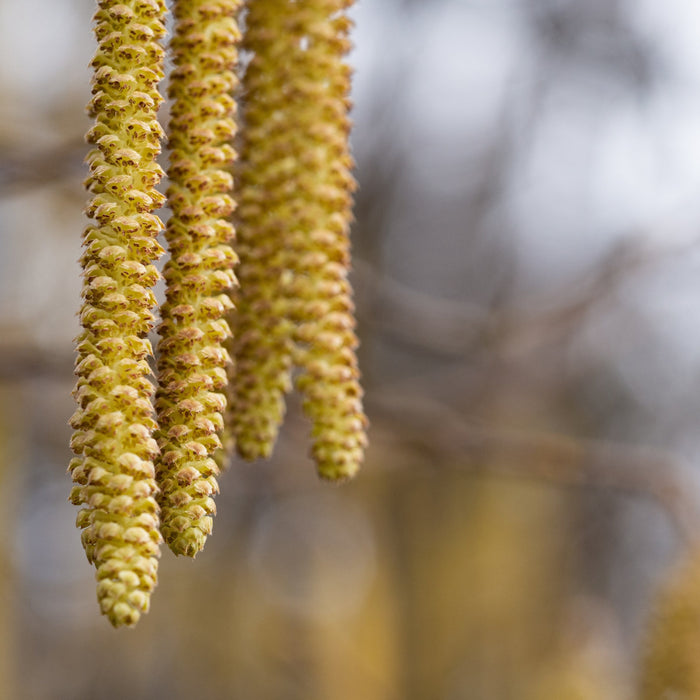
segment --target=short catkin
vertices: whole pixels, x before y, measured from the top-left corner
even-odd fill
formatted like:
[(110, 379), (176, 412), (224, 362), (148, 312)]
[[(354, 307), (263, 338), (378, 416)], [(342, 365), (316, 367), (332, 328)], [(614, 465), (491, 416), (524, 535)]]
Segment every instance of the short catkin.
[(152, 263), (163, 251), (155, 239), (163, 225), (153, 213), (165, 200), (155, 188), (163, 174), (156, 162), (163, 133), (155, 115), (162, 100), (156, 88), (163, 75), (163, 49), (158, 40), (164, 35), (164, 0), (100, 0), (95, 18), (98, 47), (94, 60), (93, 97), (88, 109), (96, 121), (86, 138), (94, 146), (87, 158), (91, 172), (85, 184), (93, 195), (86, 212), (95, 222), (84, 231), (81, 262), (84, 276), (76, 368), (78, 379), (74, 395), (79, 407), (72, 418), (74, 458), (69, 467), (73, 480), (72, 503), (83, 506), (77, 519), (88, 560), (96, 566), (97, 592), (101, 610), (115, 626), (134, 625), (149, 606), (150, 594), (156, 584), (160, 541), (154, 464), (158, 449), (152, 434), (155, 427), (148, 359), (152, 352), (146, 336), (153, 324), (155, 299), (151, 288), (160, 276)]
[(158, 374), (159, 386), (156, 401), (159, 424), (158, 440), (161, 451), (157, 466), (163, 537), (174, 553), (194, 556), (203, 546), (211, 529), (215, 506), (212, 496), (219, 491), (216, 478), (219, 470), (211, 454), (220, 449), (229, 356), (223, 344), (230, 336), (229, 326), (222, 316), (232, 306), (228, 293), (235, 281), (233, 267), (237, 259), (230, 244), (235, 232), (227, 219), (233, 210), (231, 165), (235, 154), (230, 142), (236, 133), (234, 90), (236, 86), (237, 43), (241, 37), (234, 17), (241, 0), (176, 0), (173, 7), (176, 23), (171, 45), (174, 67), (170, 76), (169, 95), (173, 99), (169, 129), (170, 156), (168, 202), (172, 210), (165, 234), (170, 256), (165, 266), (166, 300), (161, 310)]
[(351, 46), (347, 36), (351, 23), (344, 11), (352, 0), (308, 0), (302, 4), (288, 0), (259, 0), (251, 5), (245, 46), (254, 54), (244, 78), (245, 124), (239, 183), (240, 288), (236, 294), (234, 368), (230, 419), (239, 454), (250, 459), (270, 454), (284, 410), (283, 395), (289, 388), (290, 369), (295, 363), (301, 370), (295, 384), (302, 394), (304, 410), (312, 420), (313, 454), (320, 476), (335, 480), (353, 476), (361, 464), (366, 443), (366, 425), (355, 350), (357, 342), (348, 273), (350, 261), (349, 231), (354, 183), (349, 145), (350, 69), (342, 59)]

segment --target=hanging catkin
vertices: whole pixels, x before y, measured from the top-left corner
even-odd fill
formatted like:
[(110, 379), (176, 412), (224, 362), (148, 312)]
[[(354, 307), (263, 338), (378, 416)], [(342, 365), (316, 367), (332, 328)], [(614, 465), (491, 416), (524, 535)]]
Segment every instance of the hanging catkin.
[(230, 335), (229, 325), (221, 317), (232, 306), (228, 293), (235, 280), (232, 268), (237, 259), (230, 244), (234, 234), (232, 225), (225, 219), (233, 212), (232, 177), (227, 169), (236, 155), (229, 143), (235, 134), (235, 104), (232, 93), (236, 85), (237, 44), (240, 38), (234, 15), (239, 8), (240, 0), (176, 0), (173, 7), (176, 23), (171, 46), (175, 68), (170, 75), (169, 95), (173, 100), (169, 133), (170, 158), (168, 200), (172, 213), (165, 231), (170, 257), (165, 267), (166, 299), (161, 311), (157, 401), (161, 456), (157, 464), (163, 536), (174, 553), (194, 556), (204, 545), (207, 535), (211, 533), (218, 468), (211, 455), (220, 448), (229, 355), (222, 345)]
[[(156, 580), (161, 533), (175, 554), (196, 555), (211, 531), (224, 420), (229, 342), (236, 355), (229, 423), (240, 454), (250, 459), (270, 454), (284, 411), (284, 395), (290, 388), (293, 363), (301, 370), (296, 382), (313, 425), (313, 454), (322, 477), (339, 480), (354, 475), (361, 462), (366, 439), (355, 349), (353, 306), (347, 277), (353, 180), (348, 146), (349, 68), (343, 63), (350, 23), (344, 12), (351, 0), (256, 0), (248, 5), (246, 46), (252, 57), (244, 84), (245, 122), (242, 163), (239, 169), (242, 289), (234, 292), (233, 209), (231, 166), (234, 160), (236, 68), (240, 35), (235, 18), (243, 0), (174, 0), (175, 31), (172, 43), (169, 202), (172, 213), (165, 234), (171, 256), (165, 266), (166, 300), (161, 310), (156, 407), (159, 423), (153, 419), (153, 388), (148, 378), (155, 299), (152, 289), (159, 276), (153, 262), (163, 251), (156, 239), (163, 225), (154, 212), (166, 199), (155, 189), (164, 173), (156, 162), (163, 133), (157, 119), (164, 53), (161, 45), (166, 7), (163, 0), (98, 0), (95, 31), (97, 42), (90, 112), (96, 123), (86, 136), (93, 147), (87, 158), (90, 167), (88, 216), (95, 221), (84, 232), (82, 330), (78, 340), (76, 411), (73, 417), (72, 503), (83, 506), (77, 519), (88, 560), (96, 566), (100, 607), (115, 626), (134, 624), (147, 609)], [(231, 296), (240, 308), (231, 316), (238, 330), (233, 342), (224, 314), (232, 309)]]
[(288, 0), (259, 0), (249, 4), (243, 46), (252, 56), (243, 78), (243, 129), (238, 179), (237, 242), (241, 263), (238, 270), (240, 284), (233, 296), (236, 311), (231, 315), (234, 328), (233, 356), (228, 422), (238, 454), (250, 460), (270, 456), (284, 412), (284, 395), (291, 387), (292, 331), (287, 291), (290, 281), (290, 258), (284, 244), (285, 231), (289, 227), (294, 196), (296, 163), (287, 153), (289, 139), (295, 128), (288, 96), (296, 77), (289, 69), (288, 56), (298, 38), (288, 25), (293, 12)]
[(347, 34), (351, 24), (344, 11), (351, 3), (347, 0), (259, 0), (251, 5), (245, 46), (254, 54), (244, 78), (245, 129), (240, 174), (239, 246), (241, 287), (235, 296), (235, 362), (230, 419), (238, 452), (248, 460), (270, 454), (284, 410), (283, 393), (288, 390), (292, 359), (302, 370), (296, 384), (304, 398), (304, 410), (312, 419), (313, 453), (321, 477), (338, 480), (352, 476), (361, 464), (366, 438), (355, 350), (357, 343), (350, 288), (347, 278), (349, 263), (349, 230), (354, 183), (348, 145), (350, 68), (342, 60), (350, 45)]
[(296, 137), (293, 148), (294, 156), (303, 167), (299, 175), (294, 224), (287, 237), (286, 247), (294, 251), (295, 272), (292, 293), (299, 303), (295, 306), (296, 363), (302, 369), (295, 384), (303, 397), (303, 409), (312, 421), (313, 454), (320, 476), (333, 480), (345, 479), (354, 475), (362, 462), (366, 440), (366, 419), (362, 408), (357, 361), (354, 310), (348, 276), (350, 261), (349, 227), (351, 222), (352, 194), (356, 185), (351, 173), (353, 163), (349, 150), (350, 121), (348, 117), (351, 70), (342, 59), (351, 46), (347, 35), (352, 23), (342, 11), (352, 4), (352, 0), (310, 0), (297, 5), (294, 27), (301, 36), (293, 56), (296, 74), (300, 77), (295, 87)]
[(98, 48), (94, 59), (93, 98), (88, 108), (96, 123), (86, 137), (95, 147), (87, 157), (91, 172), (85, 184), (93, 195), (86, 212), (96, 222), (84, 232), (84, 252), (81, 259), (84, 277), (76, 370), (78, 381), (74, 395), (79, 406), (70, 423), (75, 430), (71, 445), (77, 456), (69, 466), (74, 481), (71, 502), (84, 506), (77, 519), (88, 560), (96, 566), (97, 592), (101, 610), (115, 626), (132, 625), (148, 610), (150, 594), (155, 585), (160, 538), (153, 461), (158, 451), (152, 432), (156, 425), (152, 415), (152, 384), (148, 381), (150, 346), (146, 336), (153, 323), (154, 296), (151, 289), (159, 275), (151, 262), (163, 252), (156, 238), (163, 225), (151, 212), (161, 206), (164, 198), (155, 188), (163, 174), (155, 161), (163, 132), (155, 116), (161, 100), (156, 88), (162, 77), (163, 50), (158, 40), (164, 35), (165, 4), (162, 0), (100, 1), (95, 17)]

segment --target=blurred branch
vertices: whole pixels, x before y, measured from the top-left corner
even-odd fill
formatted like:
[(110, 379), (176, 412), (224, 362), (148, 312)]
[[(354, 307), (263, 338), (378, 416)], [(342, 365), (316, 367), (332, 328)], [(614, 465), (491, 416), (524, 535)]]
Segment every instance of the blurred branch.
[(700, 505), (691, 476), (691, 469), (676, 456), (660, 450), (606, 441), (587, 440), (558, 435), (522, 432), (472, 425), (443, 404), (426, 399), (421, 400), (411, 397), (375, 394), (367, 400), (370, 417), (384, 424), (400, 423), (401, 430), (392, 431), (392, 436), (411, 436), (400, 439), (410, 442), (412, 446), (435, 456), (434, 463), (461, 469), (473, 474), (534, 480), (561, 487), (609, 489), (652, 500), (662, 507), (671, 519), (677, 532), (685, 541), (696, 541), (700, 536)]
[(74, 359), (72, 354), (29, 345), (9, 345), (0, 347), (0, 382), (26, 381), (30, 379), (51, 377), (73, 381), (73, 373)]
[(462, 355), (472, 344), (478, 335), (490, 324), (491, 310), (469, 302), (447, 300), (425, 294), (387, 276), (359, 258), (353, 261), (354, 284), (358, 313), (363, 323), (400, 341), (421, 348), (448, 355)]
[[(506, 309), (495, 322), (497, 339), (495, 344), (501, 353), (508, 355), (527, 353), (562, 340), (579, 326), (586, 316), (594, 312), (601, 303), (609, 303), (611, 298), (623, 284), (628, 283), (631, 277), (649, 266), (656, 265), (687, 252), (689, 245), (677, 246), (653, 247), (646, 245), (644, 240), (622, 240), (612, 249), (604, 260), (597, 267), (590, 278), (573, 285), (573, 292), (561, 295), (559, 304), (551, 309), (524, 313)], [(555, 294), (548, 294), (548, 298), (560, 296)], [(693, 247), (698, 243), (693, 241)]]
[(14, 148), (0, 148), (0, 198), (14, 196), (23, 190), (63, 182), (66, 178), (78, 182), (83, 176), (83, 160), (87, 152), (87, 147), (83, 138), (67, 140), (53, 148), (37, 151), (21, 150)]
[(644, 268), (687, 253), (698, 246), (694, 241), (666, 247), (652, 247), (636, 241), (627, 241), (614, 248), (588, 281), (579, 283), (575, 292), (564, 297), (556, 307), (548, 310), (522, 311), (513, 308), (491, 309), (468, 302), (443, 299), (421, 292), (388, 277), (365, 262), (357, 259), (354, 264), (355, 284), (359, 316), (366, 325), (412, 347), (451, 357), (461, 357), (479, 341), (499, 354), (510, 355), (531, 352), (551, 343), (559, 341), (578, 326), (601, 302), (608, 301), (621, 285)]

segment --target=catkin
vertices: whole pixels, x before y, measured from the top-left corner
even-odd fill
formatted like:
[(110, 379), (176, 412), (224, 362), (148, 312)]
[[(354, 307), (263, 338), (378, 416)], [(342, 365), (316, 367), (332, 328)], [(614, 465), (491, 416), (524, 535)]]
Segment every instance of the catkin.
[(171, 257), (165, 265), (166, 299), (161, 310), (158, 374), (159, 386), (156, 402), (160, 427), (158, 435), (161, 456), (157, 464), (163, 537), (174, 553), (193, 556), (202, 548), (211, 528), (215, 506), (212, 496), (219, 491), (216, 479), (219, 470), (211, 455), (220, 448), (229, 356), (223, 344), (230, 336), (229, 326), (222, 316), (232, 306), (228, 293), (235, 281), (233, 267), (237, 259), (230, 244), (235, 232), (226, 218), (233, 212), (232, 177), (227, 170), (236, 156), (230, 142), (236, 133), (234, 90), (236, 83), (237, 46), (240, 36), (234, 16), (240, 5), (240, 0), (176, 0), (173, 7), (176, 23), (171, 46), (175, 67), (170, 76), (169, 96), (173, 99), (169, 132), (170, 156), (168, 202), (172, 211), (165, 234)]
[(249, 8), (246, 47), (254, 54), (244, 79), (245, 125), (240, 174), (239, 246), (241, 287), (236, 296), (235, 364), (230, 418), (239, 455), (251, 459), (270, 454), (284, 410), (283, 395), (289, 388), (292, 363), (302, 369), (295, 384), (303, 396), (303, 408), (312, 421), (313, 453), (321, 477), (341, 480), (354, 475), (362, 461), (366, 438), (355, 349), (357, 345), (351, 291), (347, 277), (350, 261), (349, 230), (354, 182), (348, 144), (350, 68), (342, 61), (351, 44), (346, 36), (352, 24), (343, 11), (352, 3), (348, 0), (308, 0), (302, 4), (288, 0), (259, 0)]
[(158, 40), (164, 35), (165, 3), (161, 0), (100, 0), (95, 18), (98, 47), (93, 63), (94, 75), (89, 111), (96, 121), (86, 138), (94, 146), (87, 158), (91, 172), (85, 184), (93, 195), (86, 212), (96, 222), (84, 231), (82, 263), (84, 277), (76, 369), (78, 380), (74, 395), (79, 406), (70, 423), (75, 430), (71, 445), (76, 455), (69, 467), (73, 480), (72, 503), (83, 506), (77, 519), (88, 560), (96, 566), (97, 592), (101, 610), (115, 626), (134, 625), (149, 606), (150, 593), (155, 587), (160, 540), (153, 460), (158, 452), (153, 433), (152, 386), (148, 379), (151, 348), (146, 336), (153, 324), (154, 295), (151, 289), (159, 275), (152, 263), (163, 251), (155, 239), (163, 225), (151, 212), (162, 205), (164, 198), (155, 188), (163, 174), (156, 161), (163, 133), (155, 115), (162, 100), (156, 88), (163, 75), (163, 50)]
[(283, 238), (290, 221), (290, 212), (295, 192), (295, 163), (292, 157), (287, 158), (288, 141), (295, 127), (287, 96), (295, 77), (288, 67), (288, 57), (295, 38), (287, 29), (291, 6), (288, 0), (259, 0), (249, 4), (243, 46), (252, 56), (243, 78), (243, 129), (237, 181), (239, 205), (237, 212), (238, 251), (241, 261), (238, 271), (240, 285), (232, 295), (236, 309), (231, 319), (234, 327), (233, 357), (229, 410), (227, 419), (237, 451), (246, 460), (270, 456), (285, 412), (284, 395), (291, 388), (292, 326), (289, 316), (287, 288), (290, 282), (289, 252), (284, 247)]
[(297, 138), (293, 141), (294, 156), (302, 166), (297, 182), (298, 200), (292, 229), (287, 236), (287, 247), (294, 251), (295, 271), (292, 293), (298, 302), (295, 308), (296, 363), (302, 369), (295, 383), (303, 398), (303, 408), (312, 421), (312, 453), (321, 477), (332, 480), (342, 480), (353, 476), (360, 467), (366, 444), (366, 418), (363, 412), (356, 352), (357, 342), (351, 289), (348, 280), (350, 260), (349, 230), (351, 221), (352, 194), (356, 186), (351, 171), (354, 164), (349, 152), (350, 68), (342, 59), (351, 46), (347, 35), (352, 23), (343, 10), (352, 4), (351, 0), (309, 0), (296, 7), (294, 29), (301, 35), (293, 56), (297, 78), (294, 96)]

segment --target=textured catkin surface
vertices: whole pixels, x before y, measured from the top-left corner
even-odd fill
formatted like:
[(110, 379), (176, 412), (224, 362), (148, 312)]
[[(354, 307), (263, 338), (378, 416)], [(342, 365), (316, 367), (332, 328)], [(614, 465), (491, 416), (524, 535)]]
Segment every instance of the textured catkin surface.
[(155, 426), (148, 361), (151, 348), (146, 336), (153, 323), (154, 296), (151, 290), (159, 275), (152, 263), (163, 251), (155, 239), (163, 225), (151, 212), (162, 205), (164, 198), (155, 188), (163, 174), (156, 161), (163, 132), (155, 117), (161, 99), (156, 88), (162, 77), (163, 49), (159, 42), (164, 33), (165, 3), (157, 0), (101, 1), (95, 16), (98, 47), (94, 60), (93, 98), (88, 108), (96, 123), (86, 137), (94, 146), (87, 158), (91, 172), (85, 184), (93, 195), (86, 212), (95, 222), (84, 231), (82, 329), (78, 342), (76, 401), (79, 407), (70, 422), (75, 430), (71, 445), (77, 456), (69, 465), (74, 483), (71, 502), (84, 507), (77, 516), (88, 560), (96, 566), (100, 608), (115, 626), (133, 625), (148, 608), (150, 594), (155, 585), (160, 541), (153, 461), (159, 451), (152, 435)]
[(342, 11), (352, 4), (352, 0), (309, 0), (297, 10), (294, 27), (301, 36), (293, 56), (299, 78), (293, 97), (298, 127), (293, 150), (303, 168), (299, 180), (294, 226), (288, 234), (287, 248), (294, 251), (295, 271), (291, 293), (299, 302), (293, 310), (295, 317), (296, 364), (302, 369), (295, 384), (303, 397), (303, 408), (312, 421), (312, 453), (320, 476), (334, 481), (352, 477), (360, 467), (366, 444), (366, 418), (363, 412), (356, 353), (357, 342), (351, 289), (347, 278), (350, 262), (349, 228), (352, 216), (352, 193), (356, 185), (351, 173), (353, 165), (348, 143), (350, 124), (348, 116), (351, 69), (343, 60), (351, 45), (347, 35), (352, 23)]
[(284, 235), (289, 225), (295, 193), (298, 165), (289, 149), (290, 137), (296, 127), (289, 97), (296, 79), (288, 58), (298, 37), (289, 27), (295, 8), (286, 0), (262, 0), (249, 4), (244, 47), (253, 55), (243, 78), (244, 122), (238, 176), (237, 241), (241, 263), (238, 270), (240, 284), (233, 296), (236, 309), (232, 319), (234, 332), (232, 376), (227, 423), (239, 454), (249, 460), (270, 456), (285, 409), (284, 395), (291, 387), (292, 327), (286, 290), (290, 282), (290, 256), (284, 245)]
[(163, 536), (174, 553), (194, 556), (203, 546), (211, 530), (218, 469), (211, 455), (220, 447), (229, 355), (222, 345), (230, 335), (229, 325), (221, 317), (232, 306), (228, 293), (235, 280), (233, 270), (236, 259), (232, 246), (233, 228), (225, 219), (233, 212), (232, 177), (228, 171), (235, 155), (230, 142), (236, 132), (235, 105), (232, 93), (236, 85), (237, 46), (240, 36), (234, 16), (241, 3), (237, 0), (177, 0), (172, 7), (177, 21), (171, 47), (175, 67), (170, 77), (169, 94), (173, 101), (169, 135), (170, 156), (168, 202), (173, 211), (165, 233), (171, 256), (165, 267), (166, 301), (161, 310), (159, 354), (159, 387), (156, 402), (160, 429), (157, 437), (162, 454), (157, 464)]
[(254, 54), (245, 77), (246, 128), (240, 170), (239, 250), (241, 287), (236, 296), (235, 370), (232, 385), (231, 422), (239, 454), (250, 459), (270, 454), (284, 410), (283, 395), (289, 388), (290, 368), (294, 362), (302, 369), (296, 383), (304, 398), (304, 409), (313, 422), (313, 455), (322, 478), (344, 479), (355, 474), (364, 456), (366, 420), (361, 403), (351, 291), (347, 278), (349, 263), (349, 231), (354, 183), (348, 146), (350, 69), (343, 60), (351, 45), (347, 37), (351, 24), (343, 11), (352, 3), (347, 0), (309, 0), (301, 4), (284, 0), (260, 0), (249, 8), (246, 47)]

